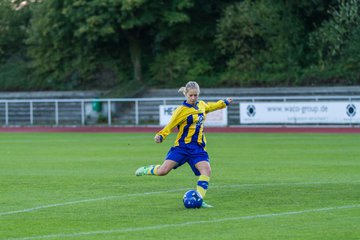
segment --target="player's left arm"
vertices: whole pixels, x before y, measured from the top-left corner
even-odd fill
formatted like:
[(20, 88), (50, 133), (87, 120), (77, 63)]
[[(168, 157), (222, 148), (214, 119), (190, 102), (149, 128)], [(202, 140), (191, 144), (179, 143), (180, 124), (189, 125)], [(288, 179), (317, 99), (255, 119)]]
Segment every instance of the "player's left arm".
[(226, 107), (230, 104), (232, 103), (232, 98), (225, 98), (227, 99), (216, 101), (218, 102), (209, 102), (205, 104), (205, 109), (206, 113), (207, 113), (221, 109), (222, 109)]

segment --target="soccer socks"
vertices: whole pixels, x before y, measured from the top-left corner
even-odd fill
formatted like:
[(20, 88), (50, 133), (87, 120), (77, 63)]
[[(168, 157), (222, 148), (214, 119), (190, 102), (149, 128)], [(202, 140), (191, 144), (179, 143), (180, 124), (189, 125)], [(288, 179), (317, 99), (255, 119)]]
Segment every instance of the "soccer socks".
[(204, 198), (206, 194), (207, 191), (210, 178), (209, 176), (204, 175), (200, 175), (200, 176), (197, 183), (197, 189), (195, 190), (201, 194), (202, 198)]
[(157, 177), (157, 169), (161, 166), (159, 165), (150, 165), (147, 170), (146, 176), (147, 175), (156, 175)]
[[(203, 199), (204, 198), (207, 191), (210, 178), (209, 176), (204, 175), (200, 175), (200, 176), (197, 183), (197, 190), (198, 194), (199, 192)], [(203, 201), (201, 207), (202, 208), (211, 208), (214, 207), (210, 205), (205, 203), (205, 201)]]

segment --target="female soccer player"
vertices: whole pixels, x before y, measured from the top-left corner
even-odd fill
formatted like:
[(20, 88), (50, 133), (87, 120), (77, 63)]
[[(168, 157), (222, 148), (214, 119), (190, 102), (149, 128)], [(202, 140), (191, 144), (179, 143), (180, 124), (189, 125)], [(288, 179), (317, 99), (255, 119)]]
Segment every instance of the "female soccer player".
[[(211, 174), (211, 169), (208, 154), (205, 149), (206, 140), (203, 131), (206, 114), (210, 112), (224, 108), (232, 102), (232, 98), (229, 98), (215, 102), (210, 102), (206, 103), (198, 99), (200, 92), (200, 87), (196, 82), (190, 81), (185, 86), (180, 88), (179, 91), (185, 95), (186, 99), (181, 106), (177, 107), (172, 116), (168, 124), (160, 131), (155, 135), (154, 139), (156, 143), (161, 143), (171, 132), (174, 127), (178, 127), (178, 134), (173, 147), (169, 151), (162, 165), (153, 165), (141, 167), (136, 170), (135, 175), (138, 176), (148, 175), (163, 176), (167, 174), (173, 169), (175, 169), (185, 163), (188, 163), (192, 169), (195, 175), (199, 177), (196, 190), (201, 194), (202, 198), (204, 198), (207, 190)], [(213, 207), (203, 202), (202, 207)]]

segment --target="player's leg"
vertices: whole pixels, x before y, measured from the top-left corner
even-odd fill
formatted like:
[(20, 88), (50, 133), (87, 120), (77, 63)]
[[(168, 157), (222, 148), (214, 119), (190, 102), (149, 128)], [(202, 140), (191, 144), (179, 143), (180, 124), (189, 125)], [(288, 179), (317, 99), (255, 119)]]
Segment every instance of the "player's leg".
[(196, 189), (202, 196), (204, 198), (206, 194), (208, 187), (210, 179), (211, 174), (211, 170), (210, 163), (207, 161), (201, 161), (197, 163), (196, 162), (195, 166), (198, 170), (200, 174), (197, 184), (197, 189)]
[(151, 175), (159, 176), (163, 176), (167, 174), (178, 164), (176, 161), (170, 160), (165, 160), (162, 165), (151, 165), (138, 168), (135, 173), (136, 176)]
[(177, 162), (169, 159), (168, 159), (164, 161), (163, 164), (158, 167), (157, 171), (157, 175), (159, 176), (163, 176), (168, 174), (171, 170), (175, 168), (178, 164)]
[(176, 168), (182, 165), (186, 162), (186, 153), (182, 148), (178, 146), (179, 147), (173, 147), (169, 150), (165, 159), (166, 159), (163, 163), (162, 165), (153, 165), (142, 167), (136, 170), (135, 175), (137, 176), (150, 175), (163, 176), (169, 173), (171, 170)]
[[(211, 167), (209, 162), (205, 160), (203, 161), (199, 161), (199, 162), (195, 164), (196, 169), (198, 170), (200, 174), (199, 177), (196, 190), (200, 193), (203, 199), (204, 199), (205, 196), (208, 189), (211, 173)], [(201, 207), (207, 208), (212, 207), (212, 206), (208, 204), (203, 201), (203, 203)]]
[[(208, 154), (204, 148), (200, 147), (197, 145), (198, 146), (193, 146), (192, 152), (189, 159), (189, 164), (191, 167), (193, 171), (196, 176), (199, 176), (196, 189), (201, 195), (203, 200), (205, 196), (208, 189), (211, 174), (211, 170), (209, 157)], [(203, 207), (211, 207), (213, 206), (206, 204), (204, 200), (202, 206)]]

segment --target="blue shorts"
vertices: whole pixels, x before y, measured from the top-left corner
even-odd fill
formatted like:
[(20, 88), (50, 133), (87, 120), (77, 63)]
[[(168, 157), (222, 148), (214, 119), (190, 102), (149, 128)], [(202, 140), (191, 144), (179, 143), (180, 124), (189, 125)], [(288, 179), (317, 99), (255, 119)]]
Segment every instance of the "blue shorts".
[(165, 160), (172, 160), (178, 163), (179, 164), (173, 168), (175, 169), (181, 166), (186, 163), (188, 163), (192, 169), (192, 170), (196, 176), (199, 176), (200, 174), (199, 170), (194, 165), (201, 161), (205, 161), (209, 162), (209, 158), (208, 154), (202, 146), (196, 143), (190, 143), (183, 146), (176, 146), (171, 148), (167, 154)]

